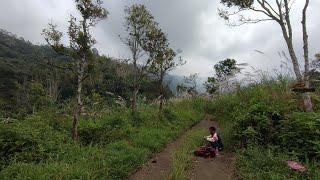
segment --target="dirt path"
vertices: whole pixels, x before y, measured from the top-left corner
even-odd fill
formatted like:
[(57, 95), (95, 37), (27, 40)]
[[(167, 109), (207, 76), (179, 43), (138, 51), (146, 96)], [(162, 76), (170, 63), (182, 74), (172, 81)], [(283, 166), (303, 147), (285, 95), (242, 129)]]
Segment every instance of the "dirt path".
[[(235, 160), (233, 156), (229, 153), (221, 152), (219, 156), (216, 157), (211, 159), (207, 159), (199, 157), (195, 157), (194, 162), (194, 166), (192, 170), (191, 169), (188, 175), (189, 175), (189, 179), (192, 180), (231, 180), (235, 179), (234, 176), (234, 162)], [(214, 122), (214, 125), (219, 128), (218, 124)]]
[[(161, 152), (157, 154), (144, 166), (129, 178), (129, 180), (165, 180), (170, 171), (171, 158), (172, 154), (183, 142), (184, 137), (188, 133), (186, 133), (180, 137), (176, 140), (167, 145), (167, 147)], [(189, 175), (190, 179), (199, 180), (215, 180), (213, 179), (219, 180), (232, 179), (232, 167), (231, 163), (233, 159), (227, 155), (221, 155), (221, 157), (210, 160), (211, 159), (207, 159), (195, 158), (195, 168), (191, 170)], [(216, 124), (207, 118), (187, 131), (191, 131), (199, 129), (205, 129)]]
[(191, 171), (189, 175), (190, 179), (193, 180), (230, 180), (235, 179), (233, 176), (233, 166), (234, 158), (229, 154), (227, 154), (221, 153), (221, 156), (212, 159), (196, 158), (194, 167)]

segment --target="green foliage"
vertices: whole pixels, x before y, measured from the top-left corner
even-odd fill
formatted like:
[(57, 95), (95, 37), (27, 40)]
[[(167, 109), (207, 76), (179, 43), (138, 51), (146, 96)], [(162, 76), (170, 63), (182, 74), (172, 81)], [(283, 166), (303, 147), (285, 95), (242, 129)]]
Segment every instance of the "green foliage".
[(214, 94), (218, 89), (217, 85), (217, 81), (215, 77), (208, 77), (207, 81), (204, 83), (204, 85), (206, 89), (206, 91), (210, 94)]
[(14, 162), (4, 170), (0, 172), (0, 178), (3, 179), (55, 179), (100, 179), (107, 176), (109, 170), (106, 165), (108, 156), (105, 151), (96, 147), (80, 147), (76, 145), (70, 145), (66, 144), (58, 156), (53, 159), (49, 160), (45, 162), (37, 163), (29, 163)]
[(277, 134), (277, 144), (281, 146), (282, 148), (287, 150), (291, 154), (297, 156), (304, 159), (307, 158), (320, 160), (320, 113), (294, 113), (286, 120), (281, 121), (281, 125)]
[[(12, 118), (21, 119), (32, 113), (41, 111), (45, 109), (64, 106), (75, 96), (76, 80), (75, 76), (71, 71), (56, 67), (68, 67), (71, 62), (69, 58), (57, 54), (47, 46), (36, 46), (21, 40), (10, 34), (4, 34), (1, 30), (0, 35), (0, 45), (7, 46), (9, 42), (12, 51), (19, 51), (14, 59), (4, 55), (0, 59), (0, 116), (4, 118), (10, 117)], [(132, 64), (127, 63), (119, 60), (102, 56), (96, 57), (95, 66), (90, 75), (84, 82), (83, 95), (88, 97), (89, 101), (84, 102), (88, 109), (92, 110), (91, 114), (96, 113), (102, 108), (102, 103), (109, 106), (113, 106), (120, 101), (124, 106), (128, 104), (132, 92), (133, 70)], [(148, 102), (160, 96), (156, 81), (146, 76), (141, 83), (141, 97), (146, 97)], [(172, 96), (170, 89), (165, 87), (166, 97)], [(27, 49), (26, 51), (21, 51), (17, 48), (22, 45), (27, 47), (20, 48)], [(3, 50), (0, 46), (0, 55)], [(105, 92), (111, 92), (112, 94)]]
[(240, 112), (236, 112), (235, 115), (234, 132), (237, 140), (240, 140), (242, 144), (253, 143), (257, 143), (262, 145), (271, 143), (273, 139), (273, 135), (275, 131), (275, 127), (283, 117), (281, 110), (265, 104), (257, 102), (250, 106)]
[(168, 108), (164, 108), (166, 109), (163, 109), (162, 113), (165, 119), (170, 122), (173, 122), (178, 120), (178, 116), (176, 112), (175, 113), (172, 109)]
[[(55, 131), (39, 116), (35, 116), (19, 122), (15, 122), (7, 124), (1, 124), (0, 129), (0, 143), (1, 147), (0, 151), (1, 157), (0, 162), (1, 166), (6, 165), (13, 161), (20, 162), (40, 162), (44, 161), (48, 158), (59, 149), (58, 145), (68, 139), (63, 132), (59, 132)], [(47, 136), (55, 138), (48, 139), (47, 140)]]
[[(36, 142), (33, 141), (31, 137), (22, 136), (19, 134), (3, 128), (1, 128), (0, 131), (0, 153), (1, 159), (0, 170), (4, 166), (8, 164), (11, 158), (19, 154), (27, 152), (31, 152), (34, 150), (33, 147), (36, 147)], [(32, 161), (31, 159), (27, 159), (28, 161)]]
[(245, 150), (239, 151), (236, 155), (236, 163), (235, 165), (237, 170), (235, 175), (240, 179), (260, 179), (258, 180), (269, 179), (275, 180), (282, 179), (304, 179), (307, 177), (302, 175), (297, 172), (294, 172), (287, 167), (286, 162), (290, 158), (286, 155), (282, 153), (275, 153), (273, 150), (269, 149), (255, 147), (251, 147)]
[[(319, 179), (318, 167), (319, 161), (319, 112), (311, 113), (302, 112), (299, 102), (299, 95), (290, 91), (290, 80), (281, 76), (275, 79), (264, 78), (258, 83), (250, 85), (246, 87), (239, 87), (236, 92), (228, 94), (222, 94), (215, 96), (214, 100), (207, 105), (207, 111), (219, 122), (220, 132), (226, 146), (226, 150), (232, 150), (237, 152), (236, 167), (236, 175), (241, 179)], [(286, 167), (285, 160), (295, 160), (304, 163), (308, 168), (308, 172), (302, 176), (298, 173), (294, 172)], [(317, 94), (312, 94), (315, 103)]]
[(204, 100), (193, 100), (195, 102), (185, 100), (178, 102), (170, 102), (166, 109), (167, 113), (162, 120), (158, 120), (158, 109), (156, 105), (143, 105), (138, 112), (139, 126), (132, 119), (132, 115), (129, 109), (122, 107), (114, 107), (95, 119), (89, 118), (82, 120), (79, 127), (80, 139), (79, 143), (72, 142), (69, 136), (69, 130), (71, 127), (71, 117), (65, 117), (65, 111), (56, 109), (48, 110), (23, 120), (19, 120), (9, 123), (4, 123), (0, 124), (0, 150), (1, 157), (0, 162), (1, 166), (0, 179), (45, 179), (49, 178), (56, 179), (125, 179), (138, 168), (144, 164), (153, 153), (160, 151), (171, 140), (177, 137), (186, 129), (202, 119), (204, 112), (201, 110), (204, 105)]
[(229, 7), (235, 6), (241, 8), (248, 8), (252, 6), (254, 2), (254, 0), (221, 0), (221, 4), (222, 3)]
[(5, 30), (1, 29), (0, 30), (0, 57), (16, 58), (21, 56), (28, 55), (34, 53), (34, 48), (32, 48), (32, 44), (30, 42), (26, 41), (22, 38), (19, 38), (17, 37), (13, 34)]
[(227, 59), (222, 61), (221, 61), (214, 65), (214, 67), (217, 78), (220, 78), (234, 75), (236, 73), (239, 71), (239, 68), (237, 67), (236, 60), (232, 59)]
[(235, 76), (236, 74), (240, 72), (240, 69), (237, 64), (236, 60), (232, 59), (226, 59), (222, 61), (221, 61), (214, 65), (215, 75), (214, 77), (208, 77), (207, 81), (204, 84), (205, 87), (207, 92), (210, 94), (214, 94), (219, 88), (221, 82), (227, 81), (231, 78)]
[(115, 141), (120, 140), (126, 137), (128, 135), (124, 132), (116, 129), (109, 130), (104, 127), (98, 127), (94, 128), (84, 128), (80, 130), (79, 129), (80, 140), (84, 145), (95, 144), (102, 144), (106, 143), (107, 144)]

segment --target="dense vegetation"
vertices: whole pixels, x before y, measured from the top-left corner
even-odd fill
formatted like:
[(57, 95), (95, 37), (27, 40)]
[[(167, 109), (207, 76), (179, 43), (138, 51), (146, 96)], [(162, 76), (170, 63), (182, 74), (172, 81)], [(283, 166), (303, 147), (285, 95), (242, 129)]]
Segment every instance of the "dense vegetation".
[[(0, 93), (0, 118), (22, 118), (29, 114), (54, 106), (62, 106), (75, 96), (76, 80), (75, 74), (64, 68), (69, 62), (67, 57), (56, 54), (49, 46), (36, 46), (1, 29), (0, 34)], [(129, 103), (132, 90), (133, 72), (132, 65), (124, 61), (103, 56), (99, 56), (94, 66), (93, 71), (84, 83), (85, 106), (100, 106), (97, 101), (102, 100), (110, 103), (107, 105), (114, 105), (116, 101), (113, 100), (118, 100), (125, 104)], [(150, 76), (143, 79), (140, 90), (139, 102), (145, 97), (145, 101), (151, 102), (160, 95), (159, 88), (156, 87), (157, 81)], [(169, 88), (165, 88), (165, 98), (172, 96), (172, 92)]]
[[(301, 179), (319, 179), (320, 143), (320, 111), (319, 89), (317, 84), (312, 85), (318, 89), (311, 95), (316, 111), (312, 113), (304, 112), (304, 107), (301, 101), (301, 94), (291, 91), (293, 81), (289, 77), (280, 76), (276, 79), (265, 78), (259, 82), (242, 87), (240, 86), (231, 92), (216, 94), (211, 101), (194, 99), (173, 101), (159, 115), (157, 105), (153, 103), (160, 93), (152, 76), (147, 76), (142, 83), (138, 112), (133, 114), (129, 108), (132, 89), (132, 64), (99, 55), (94, 70), (84, 85), (85, 108), (79, 129), (80, 140), (74, 143), (70, 137), (72, 105), (76, 83), (74, 75), (67, 70), (53, 67), (55, 65), (63, 65), (68, 62), (66, 57), (58, 55), (47, 46), (36, 46), (3, 30), (0, 34), (1, 82), (0, 96), (1, 100), (0, 150), (1, 156), (0, 162), (1, 168), (0, 179), (23, 179), (27, 178), (38, 179), (52, 178), (57, 179), (83, 178), (88, 179), (122, 179), (126, 178), (140, 166), (154, 153), (159, 151), (171, 140), (179, 136), (182, 131), (200, 120), (206, 111), (220, 123), (222, 136), (228, 151), (236, 152), (236, 176), (241, 179), (282, 179), (286, 178)], [(201, 143), (200, 138), (204, 132), (191, 132), (186, 143), (173, 156), (173, 167), (170, 178), (186, 178), (186, 171), (190, 166), (192, 149)], [(302, 174), (289, 170), (285, 163), (286, 160), (296, 160), (307, 165), (308, 171)], [(197, 78), (185, 78), (193, 88)], [(171, 97), (171, 91), (166, 87), (166, 97)]]
[[(315, 112), (311, 113), (305, 112), (301, 100), (301, 94), (292, 92), (290, 88), (291, 81), (283, 77), (279, 77), (275, 79), (269, 78), (257, 83), (244, 87), (240, 87), (233, 93), (217, 95), (208, 107), (208, 111), (218, 120), (221, 126), (221, 133), (227, 147), (227, 150), (236, 152), (236, 176), (240, 179), (319, 179), (319, 175), (320, 151), (319, 147), (320, 141), (320, 135), (319, 131), (320, 125), (320, 105), (319, 98), (320, 88), (312, 95), (315, 106)], [(308, 171), (304, 173), (295, 172), (289, 169), (285, 163), (289, 160), (293, 160), (304, 163), (308, 166)]]
[(82, 119), (79, 129), (80, 138), (79, 142), (73, 142), (70, 137), (71, 121), (69, 117), (56, 110), (40, 112), (23, 120), (11, 122), (1, 122), (0, 139), (1, 166), (0, 179), (106, 179), (125, 179), (129, 174), (133, 172), (140, 166), (154, 153), (159, 151), (171, 140), (177, 137), (187, 128), (201, 120), (204, 114), (202, 105), (203, 101), (197, 101), (183, 101), (170, 103), (163, 113), (163, 118), (158, 121), (158, 109), (157, 105), (146, 105), (140, 106), (140, 112), (133, 116), (130, 110), (122, 107), (114, 108), (108, 112), (104, 112), (99, 118)]
[[(156, 80), (151, 76), (145, 76), (141, 82), (138, 100), (139, 111), (133, 114), (129, 108), (133, 77), (133, 69), (132, 64), (120, 60), (102, 56), (98, 56), (92, 72), (84, 83), (84, 102), (85, 108), (79, 130), (80, 138), (79, 142), (72, 142), (70, 135), (71, 123), (76, 83), (76, 76), (68, 69), (63, 68), (70, 62), (68, 57), (57, 54), (49, 46), (36, 46), (1, 29), (0, 36), (0, 55), (1, 81), (0, 88), (0, 116), (1, 120), (0, 129), (0, 164), (1, 168), (0, 179), (23, 179), (27, 178), (36, 179), (52, 178), (57, 179), (93, 179), (109, 177), (109, 179), (122, 179), (126, 177), (150, 157), (152, 153), (159, 151), (169, 141), (177, 136), (185, 129), (200, 120), (203, 113), (200, 108), (187, 102), (180, 102), (169, 105), (159, 117), (157, 104), (151, 104), (160, 95)], [(167, 86), (163, 91), (166, 98), (172, 96), (171, 91)], [(155, 137), (158, 141), (152, 141)]]

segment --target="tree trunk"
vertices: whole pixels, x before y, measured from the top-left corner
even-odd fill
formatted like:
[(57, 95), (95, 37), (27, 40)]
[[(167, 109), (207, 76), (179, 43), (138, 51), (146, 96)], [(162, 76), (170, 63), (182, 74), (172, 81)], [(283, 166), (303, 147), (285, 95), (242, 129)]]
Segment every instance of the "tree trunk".
[[(279, 24), (281, 28), (283, 36), (283, 38), (284, 38), (292, 61), (293, 67), (294, 72), (298, 81), (300, 82), (304, 81), (303, 80), (300, 69), (298, 59), (295, 52), (293, 44), (293, 34), (290, 17), (290, 7), (289, 2), (288, 0), (284, 0), (284, 7), (285, 9), (284, 16), (280, 16), (280, 19), (275, 19)], [(282, 12), (281, 6), (279, 5), (278, 4), (279, 12)]]
[(303, 80), (300, 69), (298, 59), (295, 52), (293, 45), (292, 36), (291, 38), (288, 34), (285, 26), (283, 22), (282, 24), (280, 24), (282, 30), (283, 36), (285, 40), (289, 53), (292, 63), (294, 72), (298, 81), (300, 82), (304, 81)]
[(159, 84), (160, 82), (160, 100), (159, 111), (162, 112), (164, 103), (164, 91), (163, 80), (164, 76), (162, 70), (161, 71), (160, 80)]
[[(309, 53), (308, 36), (306, 22), (306, 15), (309, 4), (309, 0), (306, 0), (305, 7), (304, 5), (302, 16), (302, 20), (303, 38), (303, 48), (304, 52), (305, 68), (304, 76), (305, 86), (306, 88), (310, 88), (309, 75), (310, 70)], [(307, 112), (313, 112), (313, 105), (309, 93), (304, 93), (303, 96), (304, 105)]]
[(309, 0), (306, 0), (306, 2), (305, 6), (303, 10), (302, 21), (303, 37), (303, 48), (304, 52), (305, 68), (304, 77), (306, 84), (306, 86), (309, 86), (309, 73), (310, 69), (309, 56), (309, 52), (308, 37), (306, 21), (307, 16), (306, 18), (307, 9), (309, 4)]
[(131, 107), (133, 112), (136, 112), (137, 110), (137, 97), (138, 91), (136, 87), (135, 87), (133, 91), (132, 100), (132, 102)]
[(136, 112), (137, 110), (137, 95), (139, 91), (138, 82), (138, 69), (137, 65), (138, 57), (137, 59), (138, 53), (138, 43), (136, 42), (135, 41), (134, 46), (132, 51), (133, 53), (133, 65), (134, 71), (133, 88), (132, 100), (131, 104), (132, 112)]
[(77, 85), (77, 89), (76, 100), (77, 98), (76, 106), (74, 111), (72, 129), (72, 139), (74, 140), (78, 140), (79, 136), (78, 135), (78, 128), (79, 120), (83, 106), (81, 95), (82, 91), (82, 84), (84, 73), (84, 64), (85, 60), (83, 58), (81, 62), (78, 62), (78, 68)]
[(313, 106), (311, 98), (309, 93), (304, 93), (303, 96), (303, 100), (305, 108), (306, 111), (309, 112), (313, 112)]

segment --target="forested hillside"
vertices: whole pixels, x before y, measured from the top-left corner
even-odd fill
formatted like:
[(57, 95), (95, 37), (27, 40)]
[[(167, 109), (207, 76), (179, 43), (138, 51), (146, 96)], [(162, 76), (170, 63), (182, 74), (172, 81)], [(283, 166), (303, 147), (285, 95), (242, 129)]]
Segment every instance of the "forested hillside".
[[(4, 30), (0, 30), (0, 64), (1, 72), (0, 90), (1, 116), (4, 118), (10, 117), (19, 118), (25, 117), (27, 114), (31, 114), (43, 109), (61, 104), (66, 103), (75, 96), (76, 78), (72, 70), (66, 66), (70, 61), (67, 57), (57, 54), (48, 46), (41, 46), (35, 45)], [(117, 59), (98, 55), (96, 64), (94, 64), (93, 71), (85, 82), (84, 89), (85, 94), (88, 98), (88, 105), (96, 103), (91, 97), (101, 98), (110, 105), (114, 105), (116, 99), (123, 101), (124, 104), (128, 104), (130, 100), (130, 95), (132, 91), (133, 70), (132, 65), (125, 60)], [(159, 91), (156, 85), (155, 79), (150, 75), (144, 79), (141, 88), (141, 100), (145, 97), (145, 101), (151, 102), (159, 97)], [(166, 87), (166, 97), (172, 96), (171, 90)]]

